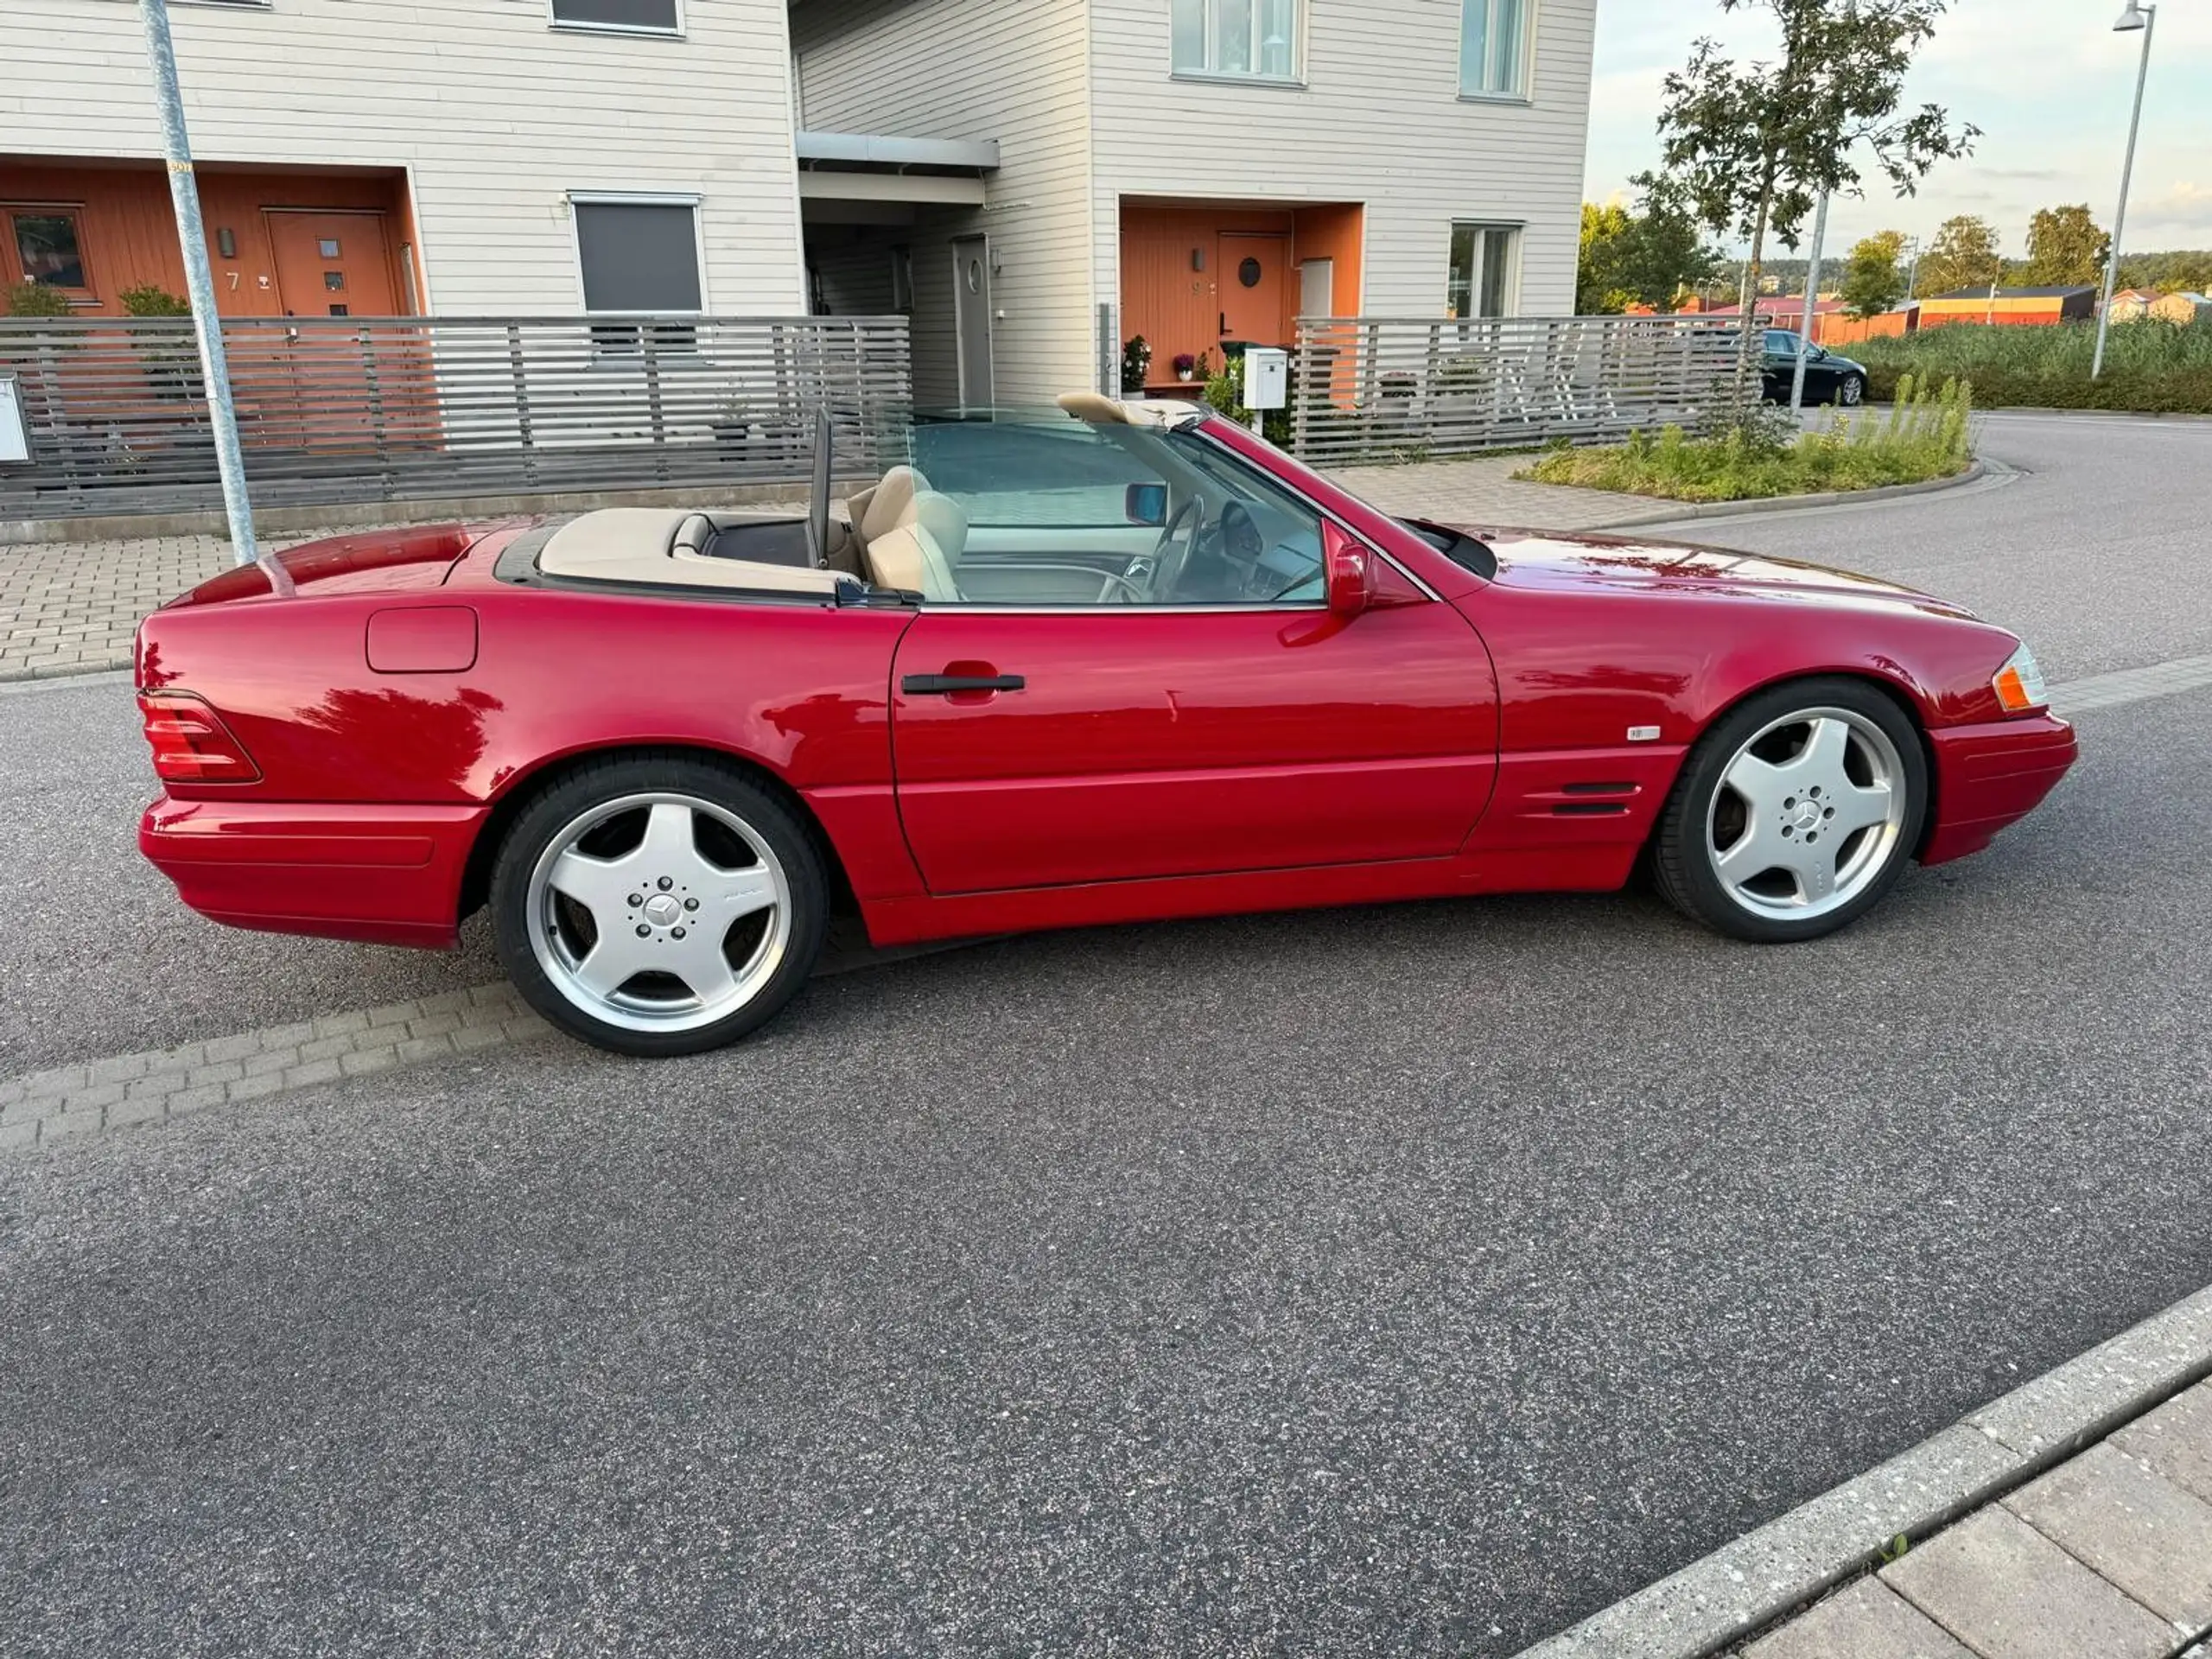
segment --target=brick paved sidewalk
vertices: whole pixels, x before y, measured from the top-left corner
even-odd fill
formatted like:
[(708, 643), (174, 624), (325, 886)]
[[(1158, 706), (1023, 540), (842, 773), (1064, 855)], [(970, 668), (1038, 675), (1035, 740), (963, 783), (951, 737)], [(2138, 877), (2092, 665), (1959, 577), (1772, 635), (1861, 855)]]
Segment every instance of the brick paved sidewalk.
[(1742, 1649), (1742, 1659), (2172, 1659), (2177, 1653), (2211, 1659), (2212, 1602), (2212, 1382), (2201, 1383), (2008, 1497), (1981, 1510)]
[[(91, 542), (0, 546), (0, 682), (128, 667), (131, 636), (139, 619), (162, 603), (229, 567), (230, 543), (217, 536), (197, 535)], [(1533, 525), (1558, 530), (1590, 529), (1652, 515), (1657, 504), (1646, 499), (1516, 482), (1510, 475), (1527, 457), (1506, 456), (1400, 467), (1348, 469), (1340, 474), (1351, 488), (1392, 511), (1451, 521)], [(310, 532), (271, 538), (277, 548), (317, 538)]]

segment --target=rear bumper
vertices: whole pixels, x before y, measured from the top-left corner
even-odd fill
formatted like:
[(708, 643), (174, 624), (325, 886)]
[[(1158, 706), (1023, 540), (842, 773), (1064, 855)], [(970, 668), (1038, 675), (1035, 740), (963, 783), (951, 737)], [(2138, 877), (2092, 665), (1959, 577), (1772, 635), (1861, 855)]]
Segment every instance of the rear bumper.
[(2048, 715), (1951, 728), (1929, 734), (1935, 754), (1936, 821), (1921, 861), (1932, 866), (1971, 855), (1986, 847), (1996, 835), (2038, 805), (2075, 764), (2079, 751), (2073, 728), (2062, 719)]
[(417, 807), (174, 800), (163, 796), (146, 810), (138, 835), (141, 851), (173, 881), (187, 906), (219, 923), (243, 928), (428, 948), (446, 948), (456, 942), (462, 874), (487, 809), (474, 806)]

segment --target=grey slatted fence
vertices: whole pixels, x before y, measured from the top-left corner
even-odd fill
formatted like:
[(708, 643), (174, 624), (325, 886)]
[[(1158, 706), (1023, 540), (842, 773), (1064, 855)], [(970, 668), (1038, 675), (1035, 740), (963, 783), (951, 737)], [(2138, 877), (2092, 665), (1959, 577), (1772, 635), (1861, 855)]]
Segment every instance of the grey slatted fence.
[[(910, 343), (905, 318), (575, 318), (226, 319), (224, 326), (250, 486), (257, 505), (328, 504), (476, 495), (797, 481), (808, 476), (817, 410), (831, 413), (840, 464), (871, 471), (886, 425), (911, 398)], [(188, 319), (0, 320), (0, 372), (17, 376), (29, 438), (29, 464), (0, 467), (0, 519), (215, 507), (221, 501), (203, 386)]]
[(1671, 423), (1690, 424), (1731, 397), (1741, 325), (1725, 319), (1672, 316), (1483, 320), (1387, 318), (1300, 319), (1292, 392), (1292, 447), (1302, 458), (1321, 463), (1421, 459), (1542, 445), (1560, 439), (1592, 442)]

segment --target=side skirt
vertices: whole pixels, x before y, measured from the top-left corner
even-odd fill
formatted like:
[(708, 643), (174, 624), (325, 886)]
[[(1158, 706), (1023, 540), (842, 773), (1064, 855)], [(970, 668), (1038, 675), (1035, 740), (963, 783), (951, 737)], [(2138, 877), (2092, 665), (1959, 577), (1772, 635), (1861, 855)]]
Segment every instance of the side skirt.
[(1496, 852), (1447, 858), (1087, 884), (1038, 889), (861, 902), (870, 942), (882, 947), (970, 937), (1207, 916), (1313, 908), (1511, 892), (1607, 892), (1623, 887), (1635, 863), (1638, 845), (1618, 843)]

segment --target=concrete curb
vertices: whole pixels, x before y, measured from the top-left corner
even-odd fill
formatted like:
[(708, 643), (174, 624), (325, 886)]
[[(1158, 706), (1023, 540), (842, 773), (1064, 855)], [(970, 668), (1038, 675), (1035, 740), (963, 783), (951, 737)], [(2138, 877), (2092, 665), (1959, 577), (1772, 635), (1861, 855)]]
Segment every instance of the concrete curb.
[(128, 652), (96, 662), (76, 663), (59, 667), (0, 671), (0, 692), (25, 690), (49, 685), (73, 684), (87, 680), (129, 673), (131, 665)]
[(2212, 1287), (2208, 1287), (1943, 1429), (1921, 1445), (1737, 1539), (1714, 1553), (1525, 1651), (1522, 1659), (1703, 1659), (1750, 1637), (1877, 1561), (1885, 1545), (1901, 1533), (1915, 1541), (2024, 1483), (2212, 1374)]
[(129, 683), (133, 677), (127, 660), (110, 668), (91, 664), (75, 666), (65, 671), (43, 671), (29, 673), (0, 673), (0, 697), (109, 683)]
[(1590, 534), (1605, 534), (1624, 528), (1699, 520), (1811, 511), (1842, 505), (1868, 505), (1960, 489), (1991, 480), (2005, 480), (2018, 475), (2016, 470), (2001, 463), (1976, 460), (1967, 471), (1955, 477), (1874, 489), (1716, 503), (1674, 503), (1592, 530)]
[(2180, 424), (2212, 423), (2212, 414), (2187, 411), (2159, 411), (2057, 407), (2027, 405), (1999, 405), (1988, 407), (1976, 406), (1975, 416), (2028, 416), (2044, 417), (2084, 417), (2095, 420), (2159, 421)]

